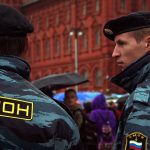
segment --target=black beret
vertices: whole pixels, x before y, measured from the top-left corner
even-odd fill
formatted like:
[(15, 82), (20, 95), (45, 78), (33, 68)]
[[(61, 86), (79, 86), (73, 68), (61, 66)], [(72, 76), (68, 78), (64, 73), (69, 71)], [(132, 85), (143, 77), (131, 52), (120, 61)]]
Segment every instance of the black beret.
[(115, 36), (126, 32), (134, 31), (139, 29), (146, 28), (150, 27), (150, 12), (144, 12), (141, 11), (137, 12), (131, 13), (125, 16), (123, 16), (113, 19), (109, 21), (104, 25), (103, 32), (106, 37), (111, 40), (114, 40)]
[(7, 5), (1, 4), (0, 5), (0, 36), (12, 36), (16, 37), (20, 36), (23, 37), (21, 36), (26, 36), (27, 33), (29, 33), (33, 32), (33, 28), (32, 24), (28, 21), (26, 17), (14, 8), (11, 7)]

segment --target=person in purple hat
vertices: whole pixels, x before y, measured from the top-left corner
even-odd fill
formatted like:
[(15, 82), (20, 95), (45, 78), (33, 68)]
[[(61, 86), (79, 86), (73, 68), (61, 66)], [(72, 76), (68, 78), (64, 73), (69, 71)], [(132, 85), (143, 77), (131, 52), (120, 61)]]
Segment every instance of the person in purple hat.
[[(97, 123), (98, 127), (98, 134), (99, 150), (106, 149), (107, 146), (109, 150), (112, 149), (113, 142), (115, 137), (116, 125), (116, 120), (115, 116), (113, 112), (107, 108), (107, 105), (105, 97), (103, 94), (99, 94), (101, 95), (97, 95), (93, 100), (91, 105), (92, 109), (92, 110), (89, 117), (91, 121), (93, 121)], [(105, 144), (106, 146), (106, 147), (104, 146)], [(106, 130), (108, 131), (103, 131)], [(101, 146), (103, 145), (104, 147)]]

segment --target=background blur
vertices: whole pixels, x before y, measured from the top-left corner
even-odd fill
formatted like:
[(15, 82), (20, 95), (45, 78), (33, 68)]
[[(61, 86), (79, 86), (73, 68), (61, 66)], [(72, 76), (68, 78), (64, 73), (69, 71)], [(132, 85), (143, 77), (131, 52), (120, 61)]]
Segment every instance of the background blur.
[(26, 57), (31, 66), (32, 71), (31, 74), (31, 81), (35, 80), (47, 75), (51, 74), (55, 74), (73, 72), (79, 73), (91, 81), (88, 83), (82, 84), (78, 86), (80, 91), (93, 91), (102, 92), (106, 94), (117, 93), (126, 93), (119, 88), (111, 84), (108, 79), (120, 71), (120, 68), (115, 64), (111, 58), (112, 51), (114, 46), (113, 42), (110, 41), (105, 38), (102, 31), (104, 23), (111, 18), (129, 13), (130, 12), (145, 10), (146, 11), (150, 10), (149, 0), (80, 0), (0, 0), (0, 3), (5, 3), (10, 5), (16, 8), (24, 14), (33, 24), (35, 28), (34, 33), (29, 36), (29, 50), (25, 57)]

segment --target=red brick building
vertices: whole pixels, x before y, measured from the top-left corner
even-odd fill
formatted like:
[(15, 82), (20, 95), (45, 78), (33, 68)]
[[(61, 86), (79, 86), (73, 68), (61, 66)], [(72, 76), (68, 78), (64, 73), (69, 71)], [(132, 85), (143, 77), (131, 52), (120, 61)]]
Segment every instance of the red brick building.
[[(129, 12), (140, 10), (150, 10), (150, 5), (148, 5), (148, 0), (17, 0), (0, 0), (0, 2), (8, 3), (11, 5), (13, 5), (21, 11), (30, 19), (33, 24), (35, 28), (34, 33), (30, 35), (29, 40), (29, 51), (26, 56), (30, 64), (32, 69), (31, 80), (34, 80), (49, 74), (52, 74), (77, 71), (81, 74), (87, 77), (90, 81), (90, 83), (78, 86), (80, 90), (90, 90), (108, 92), (123, 92), (119, 88), (111, 84), (108, 80), (108, 78), (116, 74), (119, 70), (119, 69), (116, 65), (111, 58), (112, 51), (114, 46), (112, 42), (108, 40), (103, 36), (102, 29), (104, 24), (108, 19), (125, 14)], [(74, 32), (73, 36), (70, 36), (70, 32)], [(83, 35), (79, 35), (81, 31)]]

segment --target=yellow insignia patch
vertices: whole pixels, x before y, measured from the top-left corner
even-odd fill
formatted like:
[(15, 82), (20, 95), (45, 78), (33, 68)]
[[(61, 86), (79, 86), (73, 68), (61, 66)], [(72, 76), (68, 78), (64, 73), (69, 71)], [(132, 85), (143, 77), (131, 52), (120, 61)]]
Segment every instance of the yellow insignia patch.
[(113, 31), (109, 29), (105, 28), (107, 29), (104, 29), (105, 33), (109, 34), (110, 35), (114, 34), (113, 33)]
[(33, 102), (29, 102), (22, 100), (11, 98), (4, 97), (0, 96), (0, 116), (11, 118), (13, 118), (25, 120), (32, 120), (33, 114)]
[(134, 132), (132, 133), (127, 136), (126, 135), (126, 139), (125, 150), (133, 150), (131, 149), (136, 150), (147, 150), (147, 143), (148, 137), (139, 132)]

